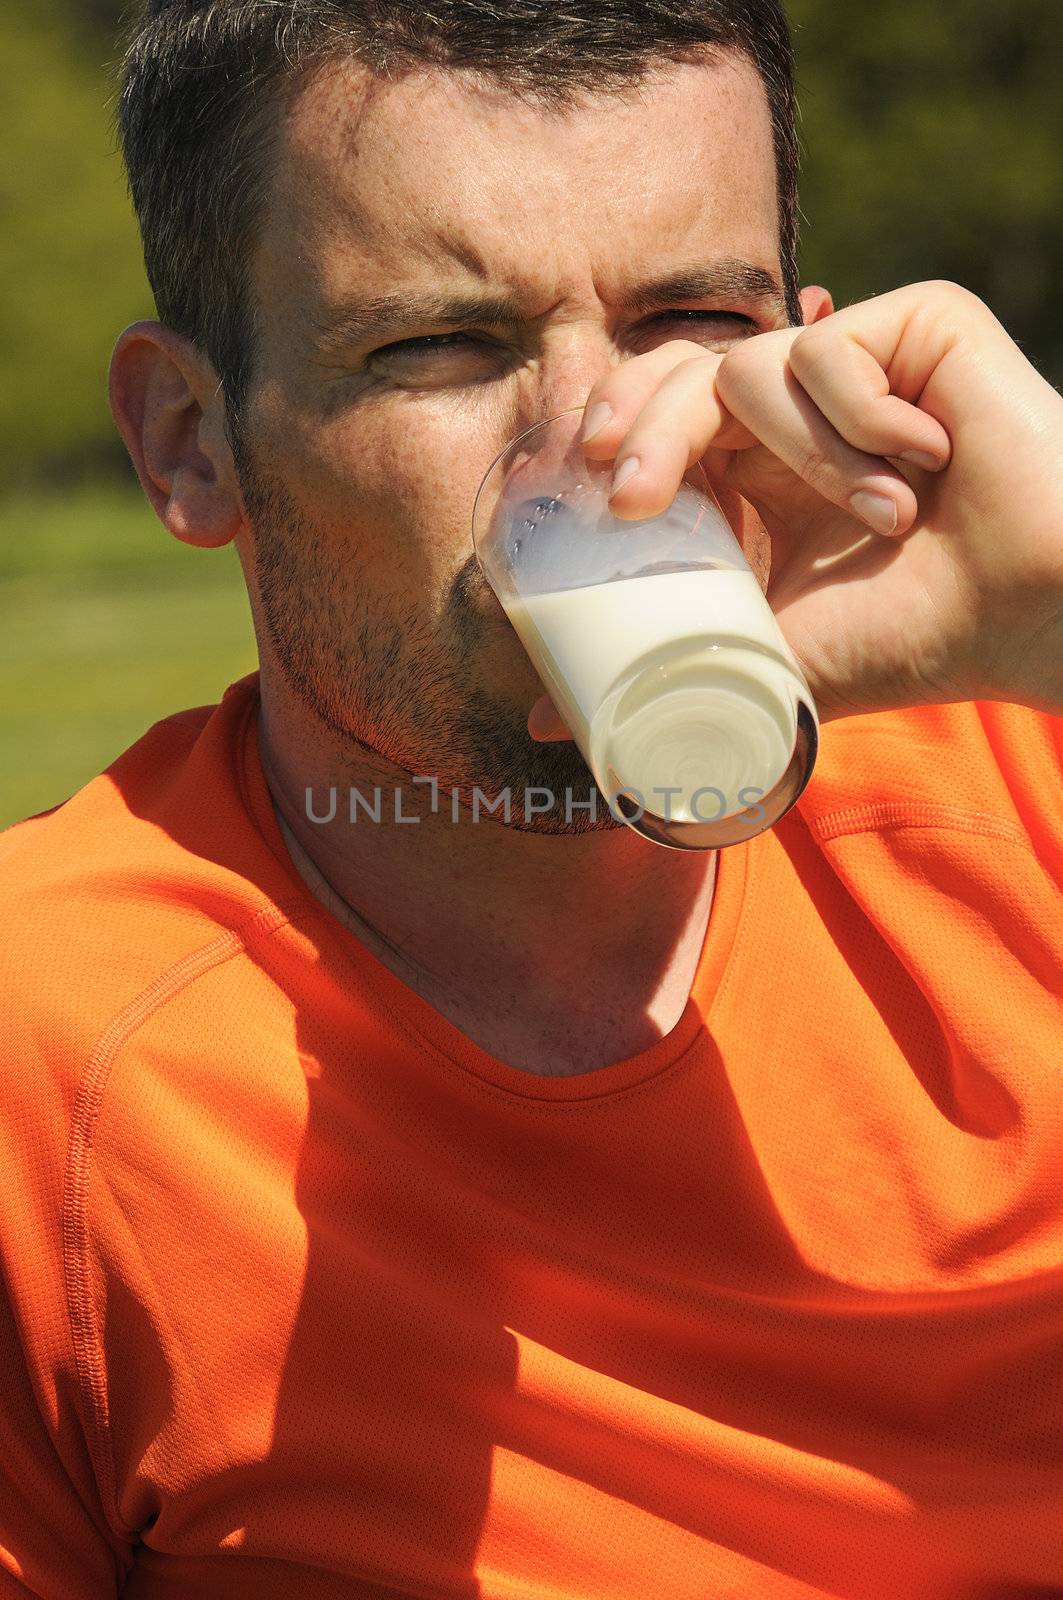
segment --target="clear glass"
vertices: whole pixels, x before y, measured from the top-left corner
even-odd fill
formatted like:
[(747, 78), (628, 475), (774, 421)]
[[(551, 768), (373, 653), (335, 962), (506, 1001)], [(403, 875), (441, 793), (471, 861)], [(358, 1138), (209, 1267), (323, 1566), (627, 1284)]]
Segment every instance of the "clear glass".
[(818, 747), (818, 715), (801, 666), (786, 640), (700, 465), (689, 468), (670, 507), (660, 515), (635, 521), (617, 519), (607, 505), (614, 464), (588, 462), (578, 438), (584, 408), (577, 406), (519, 434), (495, 460), (479, 487), (473, 510), (473, 544), (478, 562), (615, 815), (651, 841), (672, 848), (708, 850), (743, 842), (776, 824), (797, 800), (811, 777)]

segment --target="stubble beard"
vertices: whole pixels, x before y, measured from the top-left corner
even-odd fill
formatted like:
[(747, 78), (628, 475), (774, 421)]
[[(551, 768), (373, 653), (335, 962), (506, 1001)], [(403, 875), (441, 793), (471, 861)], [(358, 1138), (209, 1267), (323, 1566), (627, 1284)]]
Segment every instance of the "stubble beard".
[[(476, 787), (482, 796), (478, 820), (540, 834), (573, 835), (621, 829), (574, 741), (538, 742), (527, 732), (527, 710), (477, 682), (477, 666), (490, 624), (473, 595), (483, 580), (472, 554), (456, 574), (438, 627), (412, 605), (386, 609), (360, 587), (357, 554), (345, 568), (330, 556), (328, 544), (303, 515), (281, 479), (263, 470), (245, 448), (233, 451), (252, 536), (254, 570), (264, 623), (279, 667), (291, 692), (330, 733), (356, 769), (361, 754), (384, 758), (407, 774), (437, 778), (440, 810), (449, 811), (453, 790), (468, 807)], [(551, 797), (550, 809), (525, 815), (526, 794), (535, 788)], [(396, 780), (403, 786), (403, 808), (409, 815), (428, 789)], [(511, 798), (508, 823), (503, 808), (486, 811), (508, 791)], [(548, 797), (539, 792), (532, 803), (543, 805)]]

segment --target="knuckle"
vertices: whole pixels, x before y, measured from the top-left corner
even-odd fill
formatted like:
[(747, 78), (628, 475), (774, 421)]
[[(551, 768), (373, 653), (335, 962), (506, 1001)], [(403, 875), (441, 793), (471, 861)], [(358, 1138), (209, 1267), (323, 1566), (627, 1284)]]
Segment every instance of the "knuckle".
[(704, 346), (687, 339), (671, 339), (636, 354), (626, 356), (612, 376), (634, 370), (641, 374), (661, 374), (664, 378), (676, 367), (705, 354)]
[(838, 335), (832, 330), (810, 327), (797, 334), (790, 345), (790, 364), (801, 371), (810, 373), (828, 366), (835, 357)]
[(720, 357), (707, 353), (704, 347), (687, 340), (675, 340), (646, 354), (658, 358), (647, 370), (657, 375), (659, 389), (670, 392), (677, 387), (685, 387), (693, 378), (695, 382), (703, 380), (709, 385), (712, 381)]
[(677, 339), (668, 342), (662, 349), (667, 349), (674, 352), (674, 359), (678, 362), (684, 362), (692, 360), (703, 360), (707, 358), (707, 353), (703, 345), (689, 339)]
[(852, 421), (841, 430), (845, 440), (853, 449), (875, 457), (884, 457), (895, 452), (899, 448), (898, 441), (887, 433), (858, 417), (854, 417)]
[(855, 450), (874, 457), (888, 457), (902, 447), (897, 438), (890, 432), (874, 425), (870, 420), (855, 416), (840, 429), (846, 442)]
[(614, 411), (614, 419), (603, 432), (611, 434), (615, 431), (615, 419), (630, 411), (633, 404), (649, 396), (668, 381), (674, 371), (706, 356), (705, 347), (688, 340), (670, 340), (649, 350), (626, 356), (617, 365), (597, 381), (582, 404), (587, 415), (599, 404), (606, 402)]
[(957, 309), (989, 310), (984, 301), (971, 290), (953, 281), (945, 279), (932, 279), (919, 285), (920, 290), (937, 301)]
[(663, 379), (661, 387), (669, 386), (686, 389), (692, 378), (696, 381), (703, 381), (709, 388), (713, 384), (720, 357), (707, 353), (702, 349), (694, 353), (687, 354), (672, 367)]
[(828, 499), (834, 500), (837, 490), (837, 475), (822, 451), (809, 443), (795, 449), (792, 465), (797, 475)]
[(734, 347), (725, 354), (720, 362), (716, 377), (717, 387), (725, 402), (729, 404), (732, 398), (740, 398), (755, 382), (760, 366), (760, 355), (753, 348), (753, 341), (747, 341)]

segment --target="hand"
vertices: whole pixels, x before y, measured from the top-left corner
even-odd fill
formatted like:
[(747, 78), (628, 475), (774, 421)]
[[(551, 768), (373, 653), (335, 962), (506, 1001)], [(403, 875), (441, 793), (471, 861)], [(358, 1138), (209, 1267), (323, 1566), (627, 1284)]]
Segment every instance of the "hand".
[[(979, 699), (1011, 700), (1063, 714), (1063, 399), (1034, 369), (983, 301), (954, 284), (932, 281), (900, 289), (833, 313), (808, 326), (758, 334), (719, 356), (685, 340), (671, 341), (608, 372), (588, 395), (585, 414), (605, 400), (614, 415), (583, 447), (589, 460), (638, 458), (639, 468), (610, 499), (617, 517), (638, 520), (669, 506), (687, 468), (699, 460), (728, 512), (738, 496), (756, 511), (770, 540), (769, 603), (805, 671), (822, 720), (878, 710)], [(532, 709), (528, 731), (538, 739), (570, 736), (545, 695)]]

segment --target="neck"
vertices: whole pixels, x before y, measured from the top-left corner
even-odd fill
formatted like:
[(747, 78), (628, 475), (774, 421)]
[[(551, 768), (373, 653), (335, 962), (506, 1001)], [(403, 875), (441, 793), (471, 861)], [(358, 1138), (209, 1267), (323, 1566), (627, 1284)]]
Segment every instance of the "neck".
[[(714, 888), (716, 852), (678, 852), (651, 843), (626, 826), (581, 834), (549, 835), (511, 827), (481, 810), (478, 822), (462, 804), (454, 821), (451, 793), (440, 788), (435, 812), (431, 787), (367, 750), (337, 752), (307, 736), (306, 723), (273, 717), (264, 691), (258, 734), (263, 770), (293, 863), (313, 894), (400, 978), (493, 1053), (552, 1063), (529, 1070), (587, 1070), (633, 1054), (672, 1029), (685, 1007), (703, 942)], [(353, 822), (348, 803), (352, 788), (374, 807), (376, 785), (380, 793), (378, 822), (357, 802)], [(559, 1018), (549, 1039), (543, 1019)]]

